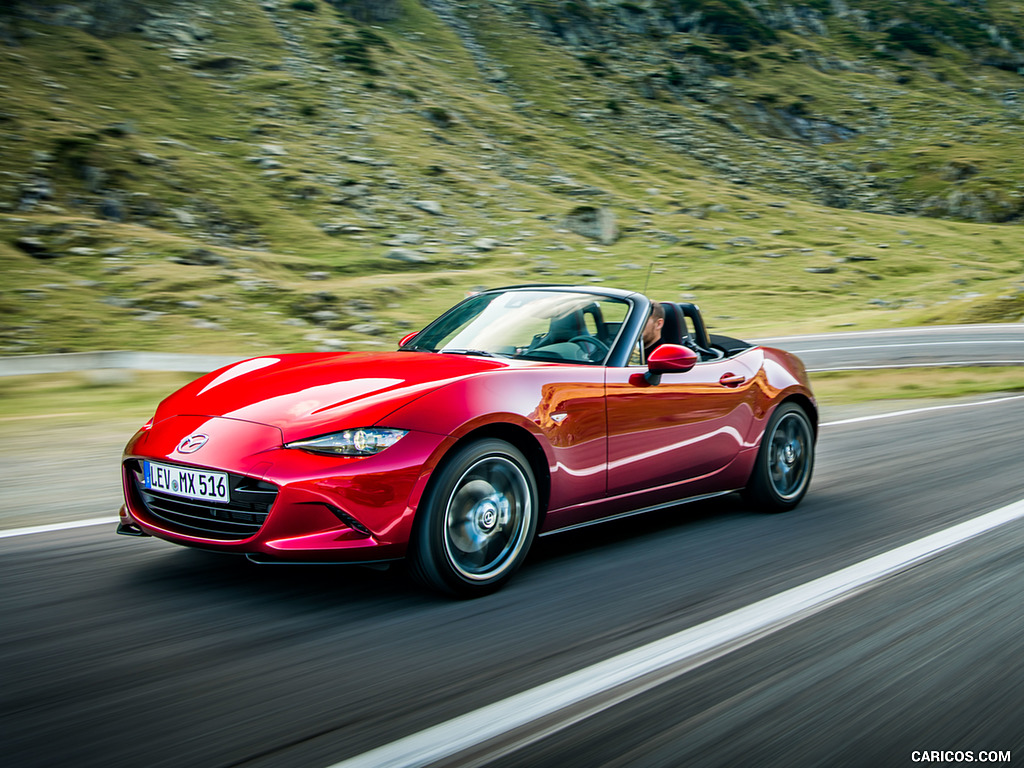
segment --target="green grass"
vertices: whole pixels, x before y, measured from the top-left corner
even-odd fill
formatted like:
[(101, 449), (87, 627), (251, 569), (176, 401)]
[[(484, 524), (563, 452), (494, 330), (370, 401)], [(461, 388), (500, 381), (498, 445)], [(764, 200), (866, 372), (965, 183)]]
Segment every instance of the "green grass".
[(140, 426), (152, 415), (157, 404), (172, 391), (195, 379), (199, 375), (168, 372), (140, 372), (105, 370), (79, 373), (5, 377), (0, 379), (0, 430), (30, 429), (34, 423), (68, 423), (85, 422), (94, 423), (116, 419), (137, 420)]
[[(1024, 168), (1017, 160), (1019, 115), (1001, 101), (1020, 76), (978, 64), (970, 50), (941, 49), (942, 56), (870, 57), (885, 32), (856, 30), (853, 21), (827, 15), (828, 37), (784, 31), (745, 52), (699, 32), (665, 38), (603, 27), (617, 42), (598, 77), (572, 47), (529, 26), (525, 15), (485, 2), (454, 5), (504, 80), (490, 83), (457, 33), (419, 3), (403, 0), (399, 19), (372, 26), (347, 18), (322, 1), (313, 12), (282, 2), (274, 13), (252, 0), (228, 0), (199, 20), (211, 36), (186, 56), (169, 55), (176, 44), (127, 33), (103, 39), (75, 29), (19, 20), (20, 46), (0, 49), (6, 77), (0, 96), (0, 209), (0, 355), (116, 348), (244, 353), (313, 349), (326, 341), (353, 349), (390, 345), (478, 287), (527, 282), (592, 282), (641, 290), (651, 265), (650, 294), (661, 299), (696, 298), (714, 329), (740, 336), (931, 323), (1014, 321), (1024, 318), (1024, 239), (1018, 218), (999, 225), (826, 207), (811, 192), (805, 177), (823, 173), (845, 194), (879, 192), (888, 205), (918, 206), (933, 195), (937, 213), (952, 197), (991, 219), (1024, 209)], [(789, 108), (860, 131), (852, 140), (819, 146), (774, 137), (754, 105)], [(623, 239), (601, 247), (559, 226), (577, 204), (601, 204), (615, 211)], [(712, 64), (732, 63), (731, 74), (712, 74), (697, 95), (684, 93), (666, 72), (695, 51)], [(386, 259), (390, 237), (419, 234), (430, 263), (410, 266)], [(54, 196), (19, 210), (17, 188), (36, 173), (51, 180)], [(189, 266), (168, 261), (202, 247), (229, 260), (221, 266)], [(36, 260), (13, 245), (23, 236), (41, 238), (58, 257)], [(1013, 4), (992, 1), (985, 12), (1005, 27), (1021, 15)], [(299, 308), (321, 301), (339, 317), (325, 325), (312, 323)], [(105, 197), (119, 201), (126, 221), (102, 219), (96, 208)], [(495, 252), (473, 253), (472, 242), (483, 235), (504, 241)], [(335, 57), (357, 49), (369, 57), (373, 72)], [(440, 202), (446, 215), (437, 218), (410, 205), (423, 198)], [(362, 233), (328, 235), (327, 224), (362, 226)], [(681, 146), (662, 135), (671, 128), (693, 139)], [(342, 191), (355, 183), (368, 193), (346, 202)], [(368, 322), (383, 329), (380, 336), (348, 330)], [(566, 14), (566, 4), (544, 3), (545, 13)], [(430, 120), (431, 113), (452, 116), (447, 127)], [(963, 178), (950, 178), (950, 168), (971, 168)]]
[(888, 400), (967, 397), (1003, 392), (1024, 392), (1024, 367), (965, 367), (952, 369), (934, 368), (903, 369), (863, 372), (831, 372), (812, 374), (812, 385), (820, 403), (825, 406), (866, 403)]

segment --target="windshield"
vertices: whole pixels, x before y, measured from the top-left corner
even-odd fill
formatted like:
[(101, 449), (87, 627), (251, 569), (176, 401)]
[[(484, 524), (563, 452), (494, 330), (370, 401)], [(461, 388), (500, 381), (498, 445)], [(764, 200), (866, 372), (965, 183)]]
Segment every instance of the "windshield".
[(480, 294), (464, 302), (416, 336), (403, 348), (438, 352), (500, 356), (600, 365), (606, 360), (629, 309), (629, 304), (623, 300), (574, 292), (528, 291)]

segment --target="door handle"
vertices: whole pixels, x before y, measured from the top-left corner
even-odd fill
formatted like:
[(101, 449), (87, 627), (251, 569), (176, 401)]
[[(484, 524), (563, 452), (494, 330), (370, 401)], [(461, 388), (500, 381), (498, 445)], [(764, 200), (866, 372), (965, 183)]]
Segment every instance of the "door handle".
[(719, 379), (719, 383), (723, 386), (732, 388), (736, 388), (746, 382), (746, 376), (730, 373), (726, 373)]

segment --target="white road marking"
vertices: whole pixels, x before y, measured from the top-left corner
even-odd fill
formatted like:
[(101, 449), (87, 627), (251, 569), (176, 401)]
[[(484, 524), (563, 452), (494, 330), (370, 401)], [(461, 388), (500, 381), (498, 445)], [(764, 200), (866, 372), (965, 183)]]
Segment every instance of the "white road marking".
[(1024, 400), (1024, 394), (987, 400), (931, 406), (852, 418), (822, 423), (820, 427), (831, 427), (899, 417), (928, 412), (989, 405), (1019, 400)]
[(78, 528), (102, 525), (113, 525), (119, 522), (119, 517), (107, 517), (103, 518), (94, 518), (82, 520), (27, 527), (4, 530), (0, 530), (0, 539), (43, 533), (68, 530)]
[[(843, 569), (599, 663), (336, 764), (330, 768), (412, 768), (432, 764), (574, 706), (584, 707), (553, 725), (545, 725), (539, 733), (519, 736), (514, 748), (531, 743), (664, 682), (791, 625), (869, 588), (880, 580), (1004, 524), (1024, 518), (1024, 499)], [(588, 700), (607, 694), (613, 695), (588, 707)], [(648, 679), (662, 672), (656, 681)], [(514, 747), (502, 747), (502, 754)]]

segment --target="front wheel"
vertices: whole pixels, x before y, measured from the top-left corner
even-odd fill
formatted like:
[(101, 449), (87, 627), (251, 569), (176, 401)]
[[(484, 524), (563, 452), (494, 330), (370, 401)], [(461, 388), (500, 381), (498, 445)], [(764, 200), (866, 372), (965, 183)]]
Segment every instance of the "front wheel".
[(762, 439), (754, 468), (744, 494), (748, 502), (766, 512), (781, 512), (790, 510), (799, 504), (808, 489), (813, 469), (815, 444), (813, 427), (805, 410), (794, 403), (785, 403), (777, 408), (770, 419)]
[(454, 595), (472, 597), (492, 592), (505, 584), (525, 559), (535, 534), (539, 515), (537, 486), (529, 462), (518, 449), (503, 440), (485, 439), (465, 445), (445, 461), (432, 481), (414, 525), (409, 558), (413, 575), (429, 587)]

